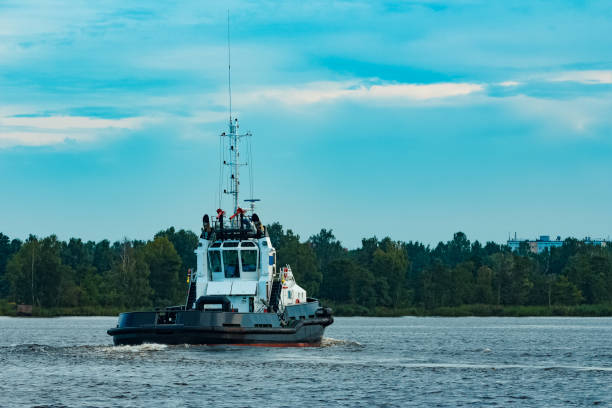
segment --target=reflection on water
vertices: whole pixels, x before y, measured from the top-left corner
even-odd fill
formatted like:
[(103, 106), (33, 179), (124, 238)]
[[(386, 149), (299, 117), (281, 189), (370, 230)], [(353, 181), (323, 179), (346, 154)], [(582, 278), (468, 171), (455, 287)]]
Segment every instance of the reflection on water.
[(306, 402), (311, 406), (430, 406), (489, 405), (506, 406), (517, 403), (522, 406), (612, 405), (612, 318), (339, 318), (328, 328), (321, 347), (295, 348), (274, 348), (222, 346), (170, 346), (153, 344), (114, 347), (105, 330), (117, 324), (113, 317), (43, 319), (0, 318), (0, 406), (205, 406), (297, 406)]

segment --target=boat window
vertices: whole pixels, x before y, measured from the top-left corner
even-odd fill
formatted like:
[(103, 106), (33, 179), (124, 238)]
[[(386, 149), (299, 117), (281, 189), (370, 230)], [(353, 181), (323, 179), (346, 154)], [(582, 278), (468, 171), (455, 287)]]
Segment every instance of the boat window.
[(214, 248), (220, 247), (221, 245), (221, 243), (220, 242), (217, 242), (213, 243), (211, 247)]
[(242, 272), (255, 272), (257, 267), (257, 250), (241, 250)]
[(247, 241), (245, 241), (241, 243), (241, 247), (254, 247), (256, 246), (253, 242)]
[(225, 242), (223, 246), (226, 247), (237, 247), (239, 243), (237, 242)]
[(219, 251), (209, 251), (209, 267), (212, 272), (221, 272), (221, 255)]
[(223, 253), (223, 259), (225, 275), (226, 278), (236, 278), (240, 277), (240, 274), (238, 264), (238, 250), (224, 250)]

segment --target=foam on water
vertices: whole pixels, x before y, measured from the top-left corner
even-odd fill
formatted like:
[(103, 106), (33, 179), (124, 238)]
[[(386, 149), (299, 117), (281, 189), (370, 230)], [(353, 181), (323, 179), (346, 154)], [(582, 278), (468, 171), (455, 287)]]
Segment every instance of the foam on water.
[(169, 345), (149, 343), (138, 345), (130, 345), (114, 346), (102, 347), (101, 350), (110, 353), (141, 353), (162, 351), (167, 349)]
[(328, 337), (324, 337), (321, 342), (321, 347), (322, 347), (345, 346), (363, 348), (364, 346), (358, 342), (349, 340), (337, 339)]

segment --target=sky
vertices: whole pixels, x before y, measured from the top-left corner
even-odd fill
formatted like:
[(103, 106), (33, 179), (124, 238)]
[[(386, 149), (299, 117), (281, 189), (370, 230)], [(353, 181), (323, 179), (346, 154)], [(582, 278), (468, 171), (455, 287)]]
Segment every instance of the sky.
[[(359, 246), (362, 238), (374, 236), (434, 245), (463, 230), (471, 240), (504, 242), (510, 233), (526, 239), (542, 235), (609, 237), (612, 229), (612, 10), (608, 1), (364, 1), (186, 1), (176, 2), (0, 0), (0, 233), (23, 239), (30, 234), (92, 240), (148, 239), (169, 226), (199, 231), (202, 213), (213, 214), (219, 205), (219, 134), (228, 128), (227, 64), (227, 12), (230, 16), (232, 107), (243, 131), (251, 130), (253, 197), (261, 199), (257, 211), (265, 224), (277, 221), (306, 239), (325, 227), (350, 248)], [(251, 197), (248, 178), (243, 172), (243, 198)], [(229, 200), (221, 206), (230, 212)]]

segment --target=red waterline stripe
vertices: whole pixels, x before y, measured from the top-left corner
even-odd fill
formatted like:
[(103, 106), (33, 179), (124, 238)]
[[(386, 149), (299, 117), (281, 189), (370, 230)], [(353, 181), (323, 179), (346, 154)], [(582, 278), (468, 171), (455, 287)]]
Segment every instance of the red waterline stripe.
[(319, 347), (321, 343), (251, 343), (253, 344), (245, 343), (238, 343), (234, 344), (206, 344), (212, 346), (234, 346), (255, 347)]

